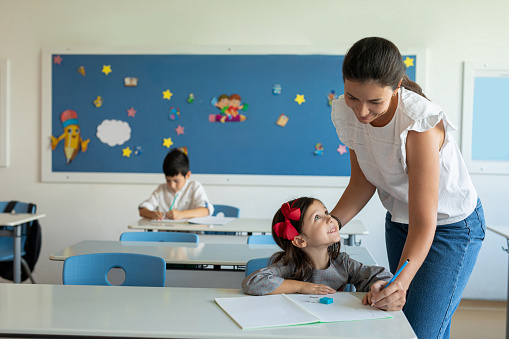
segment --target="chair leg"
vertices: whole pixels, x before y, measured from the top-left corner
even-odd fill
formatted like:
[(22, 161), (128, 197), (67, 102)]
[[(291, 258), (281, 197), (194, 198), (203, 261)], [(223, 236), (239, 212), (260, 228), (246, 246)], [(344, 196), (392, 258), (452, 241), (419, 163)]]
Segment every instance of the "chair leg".
[(33, 277), (30, 269), (26, 261), (22, 258), (21, 259), (21, 263), (23, 268), (25, 272), (28, 276), (32, 283), (32, 284), (36, 284), (36, 283)]

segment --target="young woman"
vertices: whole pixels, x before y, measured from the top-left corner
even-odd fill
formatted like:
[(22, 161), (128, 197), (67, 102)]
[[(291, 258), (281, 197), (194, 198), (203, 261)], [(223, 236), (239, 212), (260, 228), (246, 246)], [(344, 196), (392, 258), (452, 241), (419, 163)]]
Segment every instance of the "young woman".
[(462, 158), (458, 147), (451, 134), (455, 128), (441, 108), (427, 99), (418, 85), (408, 79), (400, 52), (394, 44), (382, 38), (364, 38), (354, 44), (345, 57), (343, 65), (344, 95), (333, 102), (332, 117), (339, 139), (350, 149), (351, 175), (348, 185), (332, 212), (345, 225), (369, 202), (376, 189), (383, 205), (387, 210), (385, 223), (387, 252), (391, 271), (395, 272), (406, 260), (411, 260), (395, 282), (372, 298), (378, 307), (393, 309), (406, 302), (403, 310), (419, 338), (449, 338), (451, 318), (459, 303), (463, 291), (476, 261), (485, 233), (483, 209)]

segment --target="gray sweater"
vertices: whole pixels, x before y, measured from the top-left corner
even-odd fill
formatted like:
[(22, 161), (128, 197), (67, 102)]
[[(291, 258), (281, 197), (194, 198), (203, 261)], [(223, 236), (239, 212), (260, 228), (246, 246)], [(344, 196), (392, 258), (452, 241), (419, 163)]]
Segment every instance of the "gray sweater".
[[(324, 270), (314, 270), (311, 279), (307, 282), (326, 285), (336, 290), (342, 290), (348, 284), (352, 284), (356, 287), (357, 291), (368, 292), (372, 284), (379, 280), (383, 280), (388, 281), (392, 278), (392, 274), (384, 268), (379, 266), (366, 266), (359, 262), (350, 258), (348, 254), (341, 252), (335, 260), (331, 261), (329, 267)], [(294, 264), (283, 266), (281, 261), (256, 271), (243, 279), (242, 286), (243, 290), (246, 294), (255, 295), (264, 295), (273, 291), (279, 287), (285, 279), (290, 279), (296, 269)]]

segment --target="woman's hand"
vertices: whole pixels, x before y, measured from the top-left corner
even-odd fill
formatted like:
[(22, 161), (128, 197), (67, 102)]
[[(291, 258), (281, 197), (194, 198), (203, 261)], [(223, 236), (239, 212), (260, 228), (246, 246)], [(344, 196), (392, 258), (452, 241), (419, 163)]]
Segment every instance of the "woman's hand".
[(379, 309), (387, 311), (397, 311), (401, 310), (406, 302), (406, 291), (403, 287), (399, 281), (395, 280), (385, 289), (384, 288), (387, 284), (387, 282), (381, 280), (374, 283), (371, 287), (371, 291), (366, 294), (362, 300), (363, 305), (370, 305)]
[(315, 294), (319, 295), (334, 294), (336, 291), (332, 288), (326, 285), (321, 284), (317, 284), (306, 282), (301, 282), (301, 286), (298, 293), (305, 294)]

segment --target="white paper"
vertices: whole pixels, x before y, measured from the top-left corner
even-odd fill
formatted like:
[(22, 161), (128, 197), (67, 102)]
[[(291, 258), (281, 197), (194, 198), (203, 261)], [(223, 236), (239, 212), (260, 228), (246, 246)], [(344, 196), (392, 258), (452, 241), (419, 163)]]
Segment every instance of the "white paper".
[(298, 325), (320, 322), (332, 322), (392, 318), (389, 313), (362, 304), (361, 300), (347, 293), (340, 292), (326, 296), (334, 299), (332, 304), (326, 304), (311, 302), (311, 297), (321, 298), (325, 295), (284, 294), (257, 296), (250, 296), (231, 298), (215, 298), (216, 303), (243, 329), (281, 326)]
[(152, 224), (153, 223), (166, 223), (164, 224), (171, 223), (188, 223), (190, 219), (188, 218), (184, 219), (177, 219), (179, 220), (169, 219), (156, 220), (154, 219), (150, 220)]
[(193, 218), (188, 220), (188, 222), (194, 224), (215, 225), (224, 225), (233, 220), (237, 218), (229, 217), (205, 216), (207, 217), (199, 217)]

